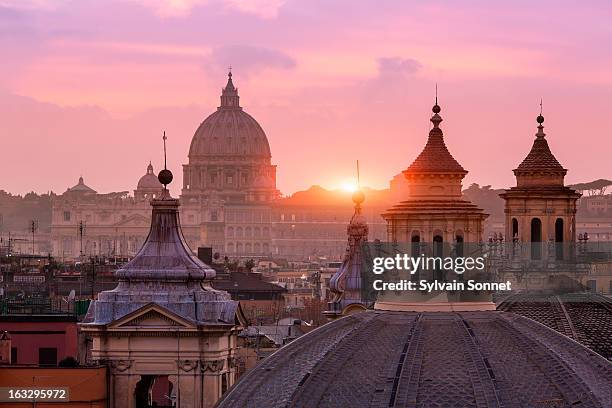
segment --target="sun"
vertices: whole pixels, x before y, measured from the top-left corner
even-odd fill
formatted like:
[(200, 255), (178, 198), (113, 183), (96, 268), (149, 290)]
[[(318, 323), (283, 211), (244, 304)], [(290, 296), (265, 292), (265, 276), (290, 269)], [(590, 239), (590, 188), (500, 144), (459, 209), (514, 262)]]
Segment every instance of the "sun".
[(350, 193), (357, 191), (358, 189), (357, 183), (353, 181), (346, 181), (341, 184), (341, 189), (347, 192), (352, 192)]

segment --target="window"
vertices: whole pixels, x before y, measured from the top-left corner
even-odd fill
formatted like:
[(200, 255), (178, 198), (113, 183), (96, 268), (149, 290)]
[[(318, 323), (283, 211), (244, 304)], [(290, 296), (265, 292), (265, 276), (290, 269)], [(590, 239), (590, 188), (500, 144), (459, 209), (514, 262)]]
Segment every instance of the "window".
[(39, 348), (39, 366), (57, 366), (57, 348)]
[(226, 179), (226, 183), (228, 184), (232, 184), (233, 182), (233, 177), (232, 175), (228, 175)]
[(17, 364), (18, 362), (18, 349), (15, 347), (11, 347), (11, 364)]
[(542, 228), (542, 224), (540, 218), (533, 218), (531, 222), (531, 259), (536, 260), (541, 260), (541, 255)]
[(70, 211), (64, 211), (63, 216), (64, 221), (70, 221), (71, 219), (71, 215)]
[(216, 210), (212, 210), (214, 211), (211, 211), (211, 221), (218, 221), (218, 214)]

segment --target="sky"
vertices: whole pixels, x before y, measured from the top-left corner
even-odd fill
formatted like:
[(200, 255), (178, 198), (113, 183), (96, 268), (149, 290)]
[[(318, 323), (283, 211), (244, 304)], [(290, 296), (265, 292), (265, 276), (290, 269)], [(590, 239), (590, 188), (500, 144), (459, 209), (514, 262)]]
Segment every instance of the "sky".
[(567, 183), (611, 177), (612, 119), (612, 3), (605, 1), (418, 1), (396, 0), (0, 0), (0, 188), (13, 193), (64, 191), (82, 175), (88, 185), (100, 192), (132, 190), (151, 159), (157, 172), (163, 162), (161, 132), (168, 134), (168, 163), (175, 176), (173, 192), (178, 193), (191, 138), (199, 124), (219, 106), (219, 94), (226, 81), (227, 67), (231, 65), (243, 108), (258, 120), (269, 138), (280, 191), (287, 195), (315, 184), (336, 189), (355, 179), (355, 161), (359, 159), (363, 186), (387, 188), (389, 180), (412, 162), (426, 142), (437, 82), (446, 143), (452, 154), (469, 172), (463, 186), (474, 182), (499, 188), (515, 185), (512, 171), (530, 151), (542, 99), (547, 138), (555, 156), (568, 170)]

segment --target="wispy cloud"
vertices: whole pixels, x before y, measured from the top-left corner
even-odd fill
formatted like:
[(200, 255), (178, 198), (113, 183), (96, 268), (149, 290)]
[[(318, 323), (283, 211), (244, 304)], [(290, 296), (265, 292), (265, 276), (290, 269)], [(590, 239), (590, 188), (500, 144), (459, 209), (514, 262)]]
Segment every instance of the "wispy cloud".
[(159, 17), (184, 17), (189, 15), (195, 7), (201, 6), (207, 4), (222, 4), (227, 8), (258, 16), (262, 18), (273, 18), (277, 16), (280, 8), (285, 2), (285, 0), (130, 0), (139, 3), (154, 10)]
[(232, 65), (240, 70), (241, 73), (247, 75), (255, 73), (268, 68), (283, 69), (290, 69), (296, 67), (296, 60), (289, 55), (281, 51), (273, 49), (247, 45), (230, 45), (218, 47), (212, 50), (205, 59), (205, 70), (215, 74), (222, 70), (226, 70), (228, 66)]

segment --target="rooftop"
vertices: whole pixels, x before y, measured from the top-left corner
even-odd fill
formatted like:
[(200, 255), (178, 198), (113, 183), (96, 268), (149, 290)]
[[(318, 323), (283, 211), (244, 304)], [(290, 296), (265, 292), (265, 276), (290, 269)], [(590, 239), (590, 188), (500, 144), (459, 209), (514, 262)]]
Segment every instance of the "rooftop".
[(559, 406), (612, 407), (612, 365), (600, 356), (568, 338), (534, 321), (514, 314), (501, 312), (421, 313), (366, 311), (335, 320), (295, 340), (264, 360), (227, 393), (217, 407), (328, 407), (516, 407)]

